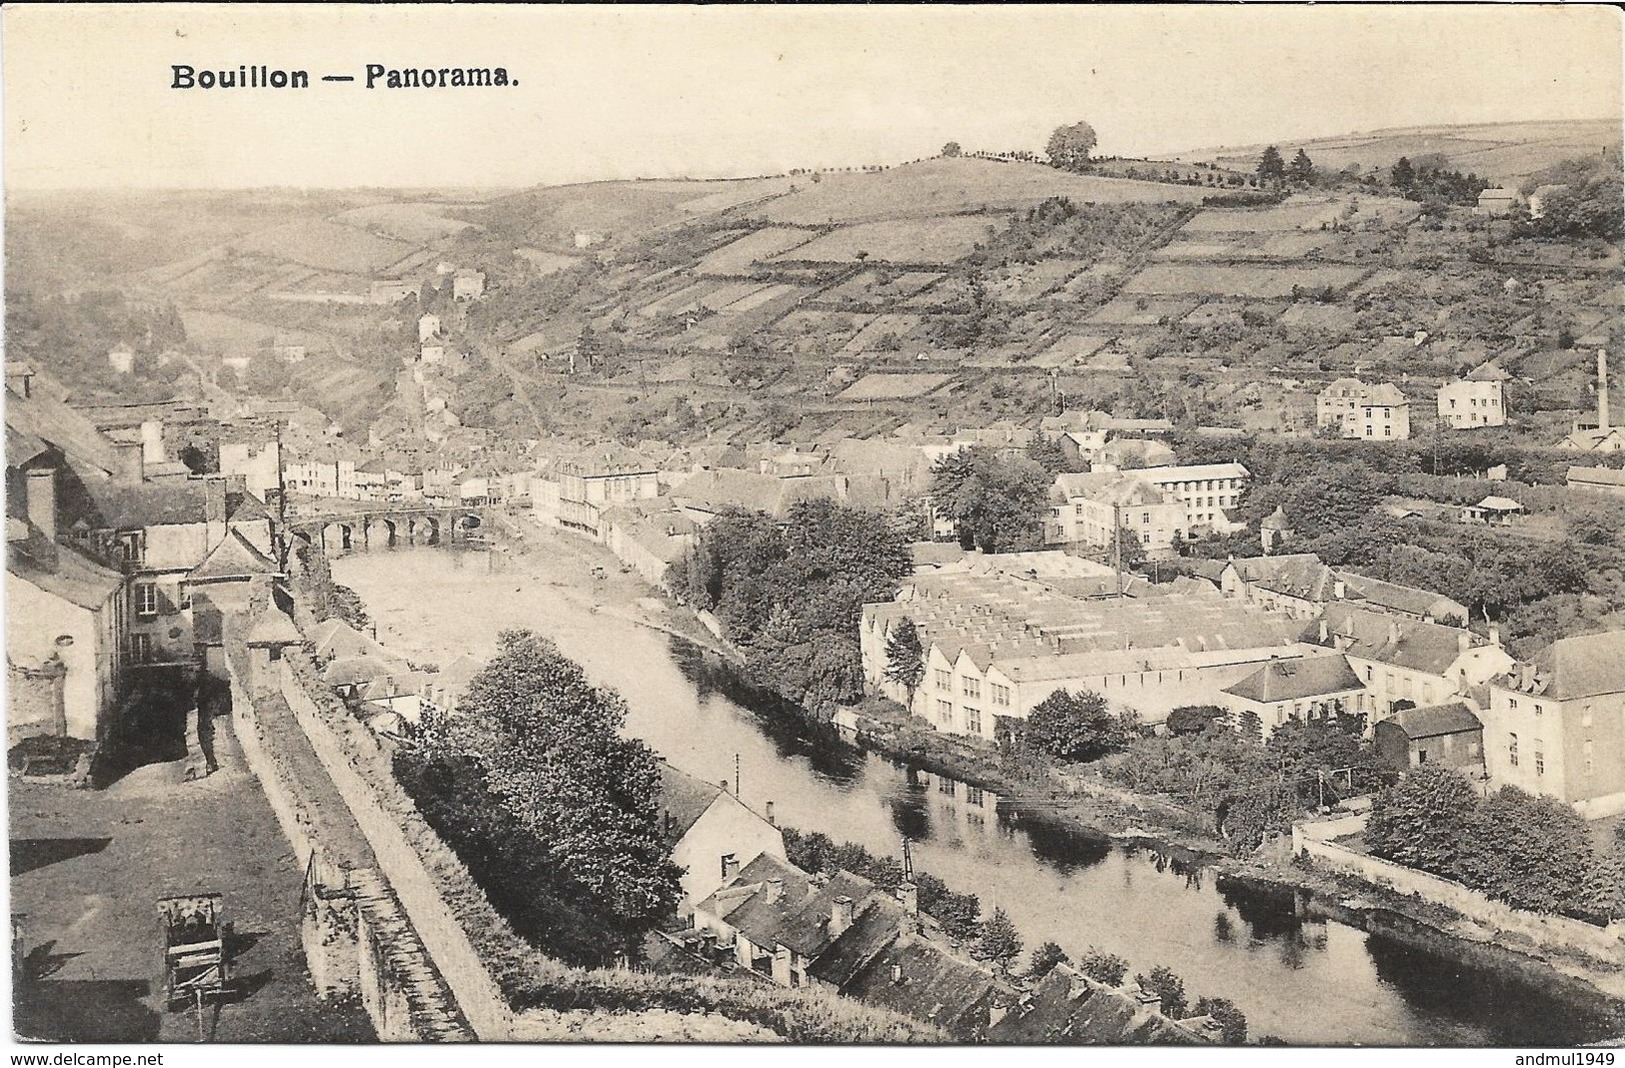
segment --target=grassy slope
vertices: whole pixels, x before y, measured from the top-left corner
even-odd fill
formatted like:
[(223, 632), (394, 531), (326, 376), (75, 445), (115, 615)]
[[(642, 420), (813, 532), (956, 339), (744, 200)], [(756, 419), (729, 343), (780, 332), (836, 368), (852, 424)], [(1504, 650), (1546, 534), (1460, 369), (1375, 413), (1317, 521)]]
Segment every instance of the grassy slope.
[[(1401, 156), (1415, 157), (1434, 152), (1444, 153), (1454, 167), (1512, 183), (1563, 159), (1595, 152), (1607, 146), (1618, 152), (1622, 142), (1618, 121), (1610, 120), (1565, 122), (1428, 126), (1373, 131), (1336, 137), (1277, 142), (1288, 157), (1302, 146), (1320, 168), (1340, 169), (1353, 162), (1366, 166), (1388, 166)], [(1250, 171), (1266, 145), (1204, 148), (1175, 154), (1181, 160), (1199, 160)]]
[(873, 173), (825, 174), (816, 184), (805, 180), (795, 192), (776, 199), (749, 214), (777, 222), (807, 225), (937, 216), (985, 209), (1024, 209), (1052, 196), (1066, 196), (1077, 202), (1179, 201), (1196, 202), (1213, 191), (1151, 182), (1073, 175), (1038, 164), (997, 162), (964, 158), (926, 160)]

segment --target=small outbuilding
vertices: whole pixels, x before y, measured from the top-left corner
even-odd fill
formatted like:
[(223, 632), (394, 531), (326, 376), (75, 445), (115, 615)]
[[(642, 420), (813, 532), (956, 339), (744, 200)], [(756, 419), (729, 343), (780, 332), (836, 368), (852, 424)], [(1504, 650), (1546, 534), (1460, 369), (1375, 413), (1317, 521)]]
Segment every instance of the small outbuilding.
[(1425, 763), (1437, 763), (1466, 772), (1483, 772), (1483, 724), (1466, 702), (1454, 701), (1443, 704), (1404, 709), (1377, 723), (1372, 730), (1378, 763), (1395, 771), (1404, 771)]
[(1465, 506), (1460, 512), (1460, 521), (1464, 523), (1480, 523), (1502, 526), (1510, 525), (1515, 517), (1524, 514), (1525, 508), (1520, 503), (1509, 498), (1498, 496), (1488, 496), (1476, 505)]

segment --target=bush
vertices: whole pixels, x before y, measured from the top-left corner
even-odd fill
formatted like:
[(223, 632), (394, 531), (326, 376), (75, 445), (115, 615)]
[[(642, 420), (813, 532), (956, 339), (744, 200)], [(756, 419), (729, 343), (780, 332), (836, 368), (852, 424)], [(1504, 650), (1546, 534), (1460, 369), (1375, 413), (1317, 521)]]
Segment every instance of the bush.
[(1077, 967), (1084, 974), (1102, 984), (1113, 987), (1120, 986), (1128, 972), (1129, 964), (1127, 960), (1119, 956), (1090, 947), (1078, 960)]

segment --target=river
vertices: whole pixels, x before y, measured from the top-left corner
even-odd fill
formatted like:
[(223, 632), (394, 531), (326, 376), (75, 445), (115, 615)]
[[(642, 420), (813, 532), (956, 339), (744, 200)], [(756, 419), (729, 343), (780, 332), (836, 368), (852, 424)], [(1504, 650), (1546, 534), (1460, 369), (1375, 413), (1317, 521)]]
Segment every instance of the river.
[(1252, 1036), (1271, 1034), (1296, 1044), (1451, 1045), (1568, 1045), (1607, 1037), (1606, 1026), (1539, 986), (1453, 961), (1341, 923), (1300, 918), (1292, 897), (1217, 887), (1213, 871), (1145, 849), (1103, 842), (1017, 812), (1012, 805), (847, 746), (740, 693), (709, 655), (625, 616), (638, 592), (624, 575), (596, 582), (586, 577), (587, 549), (556, 535), (525, 556), (419, 547), (344, 556), (332, 562), (334, 577), (362, 595), (382, 641), (416, 660), (445, 660), (459, 651), (489, 657), (501, 629), (524, 626), (553, 639), (597, 683), (618, 689), (630, 706), (628, 729), (681, 769), (704, 779), (735, 782), (742, 798), (760, 810), (771, 800), (778, 822), (897, 855), (904, 835), (912, 839), (916, 866), (1010, 914), (1029, 947), (1052, 939), (1074, 955), (1093, 945), (1129, 959), (1132, 974), (1164, 963), (1183, 978), (1188, 996), (1228, 996), (1247, 1014)]

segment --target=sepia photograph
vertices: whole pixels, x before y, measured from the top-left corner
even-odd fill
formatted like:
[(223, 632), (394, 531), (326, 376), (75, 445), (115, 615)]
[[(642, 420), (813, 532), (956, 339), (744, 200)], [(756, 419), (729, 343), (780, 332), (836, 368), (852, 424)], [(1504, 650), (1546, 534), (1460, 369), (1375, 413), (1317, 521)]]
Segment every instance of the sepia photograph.
[(1608, 1068), (1625, 1042), (1625, 213), (1621, 9), (1594, 4), (696, 5), (17, 3), (0, 10), (3, 218), (10, 1064), (202, 1067), (200, 1044), (248, 1047), (225, 1056), (385, 1064), (381, 1044), (575, 1045), (514, 1055), (579, 1057), (600, 1045), (852, 1047), (860, 1061), (1076, 1045), (1166, 1063), (1265, 1046), (1549, 1051), (1495, 1062)]

